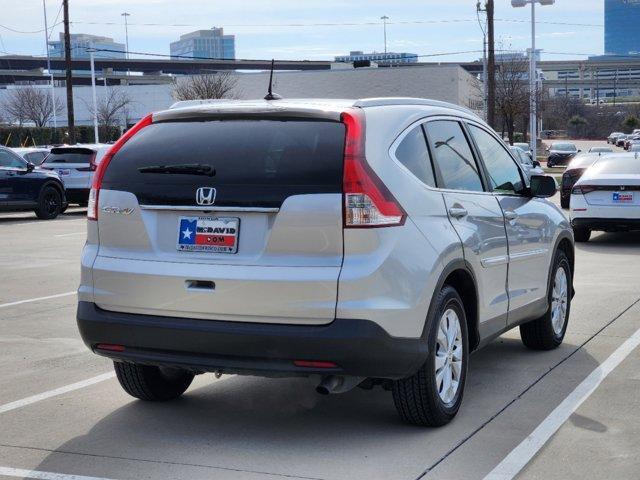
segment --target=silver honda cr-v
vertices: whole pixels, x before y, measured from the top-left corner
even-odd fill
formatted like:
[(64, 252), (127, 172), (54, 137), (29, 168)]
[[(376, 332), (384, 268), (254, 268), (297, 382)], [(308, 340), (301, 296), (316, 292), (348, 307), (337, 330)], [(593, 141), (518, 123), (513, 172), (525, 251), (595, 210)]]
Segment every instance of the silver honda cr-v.
[(419, 425), (443, 425), (454, 417), (461, 404), (470, 353), (517, 325), (526, 347), (544, 350), (558, 347), (565, 334), (573, 292), (574, 248), (571, 228), (559, 209), (543, 198), (556, 193), (555, 179), (541, 175), (527, 179), (501, 139), (473, 113), (459, 107), (425, 99), (320, 100), (227, 101), (170, 109), (146, 117), (124, 135), (105, 156), (94, 177), (89, 204), (88, 239), (83, 251), (77, 320), (84, 342), (96, 353), (113, 359), (120, 384), (128, 393), (143, 400), (168, 400), (185, 392), (195, 374), (207, 372), (269, 376), (317, 376), (319, 393), (339, 393), (357, 386), (389, 389), (402, 420)]

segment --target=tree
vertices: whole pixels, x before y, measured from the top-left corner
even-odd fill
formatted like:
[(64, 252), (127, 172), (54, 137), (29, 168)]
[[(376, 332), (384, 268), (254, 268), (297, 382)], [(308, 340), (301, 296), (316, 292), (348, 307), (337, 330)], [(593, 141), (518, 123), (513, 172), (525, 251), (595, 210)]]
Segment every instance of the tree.
[(634, 115), (630, 115), (624, 119), (623, 125), (629, 129), (631, 131), (632, 131), (637, 128), (640, 124), (640, 120)]
[(510, 143), (514, 142), (515, 125), (517, 120), (528, 114), (529, 108), (529, 91), (527, 79), (528, 71), (528, 62), (526, 58), (513, 55), (506, 58), (497, 64), (496, 71), (496, 93), (495, 91), (496, 110), (501, 116), (506, 129)]
[(238, 80), (228, 72), (219, 72), (212, 74), (203, 74), (186, 77), (174, 80), (173, 92), (173, 96), (177, 101), (188, 100), (235, 98), (234, 90), (236, 89)]
[[(117, 126), (119, 122), (125, 123), (128, 113), (128, 107), (133, 103), (132, 100), (126, 92), (120, 89), (114, 88), (107, 88), (105, 95), (97, 103), (97, 118), (101, 131), (101, 136), (104, 141), (109, 140), (109, 133), (113, 127)], [(93, 116), (93, 105), (86, 103), (87, 107)]]
[(63, 109), (62, 102), (57, 98), (55, 102), (55, 108), (49, 91), (31, 86), (17, 88), (12, 90), (4, 104), (5, 111), (11, 120), (17, 121), (20, 126), (27, 121), (33, 122), (36, 127), (43, 127), (51, 120), (55, 112), (56, 115), (60, 114)]
[(588, 124), (588, 121), (583, 117), (579, 115), (574, 115), (569, 121), (568, 123), (579, 136), (585, 136), (579, 134), (584, 133), (585, 128)]

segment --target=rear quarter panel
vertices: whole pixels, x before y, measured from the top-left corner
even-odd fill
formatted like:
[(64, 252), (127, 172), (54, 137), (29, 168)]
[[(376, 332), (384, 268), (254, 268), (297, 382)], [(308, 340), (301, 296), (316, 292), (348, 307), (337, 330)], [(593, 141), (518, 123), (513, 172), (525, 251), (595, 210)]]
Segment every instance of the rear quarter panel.
[(448, 219), (441, 193), (427, 187), (391, 157), (390, 148), (398, 136), (408, 127), (428, 114), (438, 110), (404, 106), (366, 107), (366, 154), (368, 163), (409, 215), (403, 226), (365, 229), (344, 229), (345, 255), (338, 288), (337, 318), (369, 319), (379, 324), (392, 336), (417, 338), (423, 333), (427, 313), (440, 275), (450, 260), (463, 258), (461, 244)]

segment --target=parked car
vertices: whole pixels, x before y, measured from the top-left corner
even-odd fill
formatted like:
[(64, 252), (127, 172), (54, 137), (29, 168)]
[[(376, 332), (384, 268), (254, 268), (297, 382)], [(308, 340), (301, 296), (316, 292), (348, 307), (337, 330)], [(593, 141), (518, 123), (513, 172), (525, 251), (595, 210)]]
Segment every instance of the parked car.
[(547, 167), (565, 166), (580, 152), (575, 144), (567, 142), (555, 142), (547, 149), (548, 154)]
[(640, 230), (640, 157), (636, 154), (619, 154), (602, 158), (594, 165), (587, 170), (573, 188), (571, 198), (571, 222), (577, 242), (588, 242), (592, 231), (623, 231)]
[(40, 166), (43, 162), (45, 158), (49, 153), (50, 150), (48, 148), (36, 147), (22, 147), (18, 148), (12, 148), (13, 151), (19, 155), (25, 160), (30, 163), (36, 166)]
[(379, 384), (391, 390), (400, 417), (411, 424), (444, 425), (456, 415), (463, 397), (469, 354), (508, 329), (518, 326), (525, 346), (546, 351), (562, 344), (571, 304), (574, 249), (571, 228), (560, 209), (544, 198), (557, 192), (553, 177), (533, 175), (530, 186), (503, 141), (480, 118), (464, 108), (425, 99), (235, 101), (163, 111), (144, 118), (114, 145), (95, 172), (88, 209), (88, 237), (83, 253), (77, 320), (84, 343), (97, 354), (112, 358), (120, 384), (132, 396), (147, 400), (164, 400), (181, 396), (197, 373), (210, 372), (278, 376), (319, 376), (317, 392), (326, 394)]
[(514, 145), (513, 146), (518, 148), (520, 149), (524, 152), (531, 158), (532, 158), (532, 152), (529, 144), (527, 143), (516, 142), (512, 144)]
[(5, 147), (0, 147), (0, 211), (18, 211), (33, 210), (39, 219), (51, 219), (56, 218), (66, 206), (64, 187), (57, 174), (53, 172), (36, 169), (34, 164), (28, 162), (10, 149)]
[(618, 137), (619, 137), (625, 134), (622, 132), (613, 132), (607, 139), (607, 143), (611, 144), (616, 145)]
[(561, 182), (560, 197), (561, 207), (567, 210), (570, 206), (570, 200), (573, 187), (588, 168), (601, 158), (601, 154), (582, 154), (577, 156), (572, 160), (563, 173)]
[(530, 179), (532, 175), (544, 175), (545, 173), (538, 161), (532, 161), (530, 156), (525, 152), (516, 146), (512, 146), (510, 149), (524, 171), (528, 179)]
[(67, 198), (70, 203), (82, 205), (87, 205), (91, 183), (94, 172), (103, 157), (110, 147), (110, 145), (98, 144), (79, 144), (72, 146), (65, 146), (52, 148), (50, 153), (42, 164), (42, 168), (55, 171), (60, 177), (65, 185)]
[(613, 148), (609, 147), (591, 147), (588, 151), (588, 153), (599, 154), (601, 154), (614, 153), (614, 152)]
[(640, 152), (640, 143), (634, 143), (636, 144), (632, 144), (629, 149), (628, 152)]
[(620, 135), (622, 136), (618, 136), (616, 140), (616, 146), (623, 148), (626, 141), (630, 136), (631, 135)]

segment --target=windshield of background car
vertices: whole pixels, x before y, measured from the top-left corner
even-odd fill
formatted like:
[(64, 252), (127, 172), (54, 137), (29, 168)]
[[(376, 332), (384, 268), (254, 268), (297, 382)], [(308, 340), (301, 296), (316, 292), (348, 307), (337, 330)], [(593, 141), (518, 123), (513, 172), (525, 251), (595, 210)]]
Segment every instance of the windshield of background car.
[(573, 144), (563, 143), (555, 143), (551, 145), (551, 150), (563, 152), (573, 152), (577, 151), (577, 147)]

